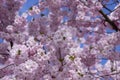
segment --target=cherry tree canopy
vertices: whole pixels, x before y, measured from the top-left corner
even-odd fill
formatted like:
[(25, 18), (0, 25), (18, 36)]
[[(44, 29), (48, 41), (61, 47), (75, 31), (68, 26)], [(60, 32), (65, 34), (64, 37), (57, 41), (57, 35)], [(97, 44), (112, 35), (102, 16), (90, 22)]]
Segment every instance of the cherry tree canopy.
[[(120, 1), (118, 0), (39, 0), (37, 4), (35, 4), (26, 11), (19, 16), (19, 10), (26, 1), (24, 0), (0, 0), (0, 37), (3, 41), (0, 45), (0, 80), (120, 80), (120, 52), (116, 50), (116, 45), (117, 47), (120, 43)], [(115, 5), (114, 9), (111, 10), (109, 6)], [(110, 33), (107, 32), (107, 29), (114, 30)], [(43, 13), (48, 9), (48, 14)], [(105, 13), (104, 10), (107, 10), (108, 13)], [(103, 65), (103, 61), (107, 61), (104, 63)]]

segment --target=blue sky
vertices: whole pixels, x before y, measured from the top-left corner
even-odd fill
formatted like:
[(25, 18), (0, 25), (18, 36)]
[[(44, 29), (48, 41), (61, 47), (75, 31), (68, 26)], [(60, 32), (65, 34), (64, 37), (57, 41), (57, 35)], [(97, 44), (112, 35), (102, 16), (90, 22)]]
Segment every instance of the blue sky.
[(30, 8), (32, 6), (38, 3), (38, 0), (27, 0), (26, 2), (20, 10), (19, 9), (20, 14), (24, 12)]
[[(25, 4), (24, 4), (22, 9), (20, 9), (20, 13), (24, 12), (28, 9), (35, 4), (37, 4), (39, 0), (27, 0)], [(113, 4), (111, 5), (107, 5), (107, 7), (109, 7), (112, 11), (116, 5), (117, 4)], [(105, 13), (109, 13), (107, 10), (103, 9)], [(110, 4), (114, 1), (112, 0), (110, 0), (109, 3)], [(118, 0), (119, 1), (120, 3), (120, 0)]]
[[(111, 10), (113, 10), (116, 5), (116, 4), (112, 4), (113, 2), (115, 0), (111, 0), (107, 3), (110, 4), (111, 4), (113, 5), (107, 5), (106, 7), (110, 9)], [(105, 9), (102, 10), (107, 14), (109, 13), (109, 11)], [(120, 0), (118, 0), (119, 1), (120, 3)]]

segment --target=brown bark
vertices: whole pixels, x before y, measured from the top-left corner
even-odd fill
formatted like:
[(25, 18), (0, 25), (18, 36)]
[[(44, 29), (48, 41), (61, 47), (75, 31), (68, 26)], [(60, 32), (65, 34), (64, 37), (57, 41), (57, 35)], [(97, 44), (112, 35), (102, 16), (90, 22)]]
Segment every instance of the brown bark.
[(115, 23), (111, 20), (110, 19), (101, 9), (99, 12), (105, 19), (111, 26), (115, 31), (120, 31), (120, 30)]

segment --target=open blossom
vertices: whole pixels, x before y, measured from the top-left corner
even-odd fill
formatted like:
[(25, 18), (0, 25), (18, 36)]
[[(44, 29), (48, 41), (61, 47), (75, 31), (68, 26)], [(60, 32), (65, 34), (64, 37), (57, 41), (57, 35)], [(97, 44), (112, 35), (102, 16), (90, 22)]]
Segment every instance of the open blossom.
[(11, 25), (9, 25), (5, 28), (9, 31), (12, 32), (13, 30), (13, 26)]
[(84, 54), (81, 58), (81, 61), (84, 65), (88, 67), (93, 66), (96, 62), (96, 56), (93, 54), (88, 54), (88, 56), (84, 56)]
[(22, 71), (23, 69), (23, 72), (28, 73), (32, 73), (36, 68), (37, 70), (38, 64), (37, 63), (31, 60), (29, 60), (24, 63), (20, 64), (18, 68), (20, 67)]
[[(16, 79), (15, 75), (8, 75), (10, 76), (6, 76), (1, 79), (2, 80), (16, 80)], [(23, 79), (19, 79), (17, 80), (21, 80)]]
[(38, 6), (34, 6), (29, 10), (28, 14), (29, 12), (29, 15), (33, 15), (41, 13), (40, 12), (40, 10)]
[(31, 37), (29, 37), (27, 41), (25, 43), (28, 47), (32, 47), (33, 45), (37, 44), (37, 43), (32, 35)]
[(38, 61), (36, 62), (46, 61), (50, 59), (49, 53), (47, 54), (44, 53), (46, 52), (42, 49), (38, 49), (36, 53), (33, 57), (34, 57), (34, 60)]
[(35, 72), (33, 71), (37, 70), (38, 66), (38, 65), (35, 61), (31, 60), (28, 60), (24, 63), (22, 63), (16, 67), (14, 72), (18, 77), (19, 78), (24, 78), (29, 76), (28, 80), (29, 79), (31, 80), (35, 77), (33, 77), (35, 74)]
[(16, 57), (18, 55), (26, 55), (27, 47), (25, 45), (21, 45), (13, 44), (15, 45), (11, 48), (13, 49), (10, 49), (10, 53), (11, 57)]
[(119, 19), (120, 18), (119, 14), (120, 8), (119, 10), (120, 4), (120, 3), (115, 7), (115, 11), (113, 12), (109, 15), (110, 19), (115, 20)]
[[(59, 42), (65, 40), (63, 41), (71, 40), (74, 35), (76, 34), (73, 33), (72, 35), (71, 33), (73, 29), (74, 30), (76, 29), (69, 27), (68, 29), (67, 26), (62, 26), (62, 29), (60, 26), (60, 30), (55, 32), (55, 36), (54, 34), (53, 38), (56, 43), (56, 41)], [(72, 30), (71, 30), (71, 29), (72, 29)]]

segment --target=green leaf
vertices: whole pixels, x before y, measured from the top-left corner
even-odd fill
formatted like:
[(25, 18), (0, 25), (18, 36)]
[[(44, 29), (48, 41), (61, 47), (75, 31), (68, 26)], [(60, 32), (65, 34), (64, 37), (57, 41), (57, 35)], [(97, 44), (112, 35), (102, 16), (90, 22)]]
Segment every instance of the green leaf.
[(30, 7), (29, 10), (32, 10), (34, 8)]
[(18, 55), (22, 54), (21, 53), (21, 50), (18, 50)]
[(73, 61), (74, 61), (75, 57), (76, 56), (70, 56), (69, 59)]
[(78, 71), (78, 75), (82, 77), (85, 76), (79, 72)]
[(44, 32), (40, 32), (40, 34), (44, 34)]
[(63, 62), (65, 60), (63, 59), (59, 59), (60, 62)]

